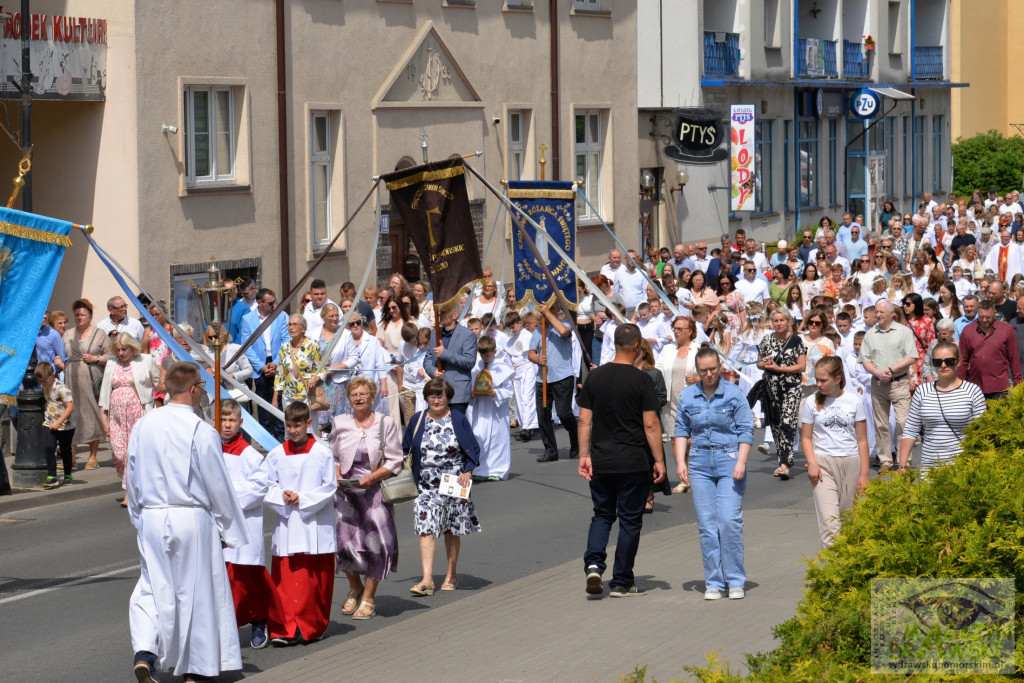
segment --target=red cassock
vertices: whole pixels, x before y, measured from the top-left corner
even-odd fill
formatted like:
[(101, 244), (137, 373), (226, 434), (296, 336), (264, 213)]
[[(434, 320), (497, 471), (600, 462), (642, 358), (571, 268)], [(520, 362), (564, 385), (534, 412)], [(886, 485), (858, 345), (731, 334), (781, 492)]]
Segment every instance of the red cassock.
[(277, 594), (269, 572), (264, 566), (246, 565), (239, 565), (227, 562), (226, 567), (231, 587), (238, 627), (251, 623), (268, 620), (269, 614), (277, 598)]
[(300, 553), (289, 556), (272, 556), (272, 579), (276, 588), (277, 600), (271, 604), (268, 622), (271, 637), (296, 637), (296, 629), (300, 630), (303, 640), (315, 640), (323, 635), (329, 623), (335, 576), (335, 554), (313, 554)]

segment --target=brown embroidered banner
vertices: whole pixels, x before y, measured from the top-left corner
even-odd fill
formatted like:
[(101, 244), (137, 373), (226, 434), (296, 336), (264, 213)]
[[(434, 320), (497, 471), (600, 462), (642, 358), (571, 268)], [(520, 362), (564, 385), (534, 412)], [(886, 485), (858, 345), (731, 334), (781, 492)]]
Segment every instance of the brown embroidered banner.
[(407, 231), (424, 263), (433, 292), (435, 304), (441, 306), (457, 298), (461, 291), (470, 289), (482, 276), (482, 267), (474, 231), (465, 181), (465, 169), (461, 157), (425, 164), (382, 175), (392, 200), (402, 217)]

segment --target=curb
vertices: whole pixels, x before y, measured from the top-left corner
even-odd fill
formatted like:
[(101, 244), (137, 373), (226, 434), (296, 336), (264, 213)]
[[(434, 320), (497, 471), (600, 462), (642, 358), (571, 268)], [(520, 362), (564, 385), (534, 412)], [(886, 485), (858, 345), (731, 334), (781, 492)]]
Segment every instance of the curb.
[(92, 482), (78, 481), (69, 486), (63, 486), (55, 491), (48, 491), (32, 489), (14, 489), (14, 493), (10, 496), (0, 497), (0, 516), (13, 512), (69, 502), (121, 492), (120, 481), (116, 479), (109, 481)]

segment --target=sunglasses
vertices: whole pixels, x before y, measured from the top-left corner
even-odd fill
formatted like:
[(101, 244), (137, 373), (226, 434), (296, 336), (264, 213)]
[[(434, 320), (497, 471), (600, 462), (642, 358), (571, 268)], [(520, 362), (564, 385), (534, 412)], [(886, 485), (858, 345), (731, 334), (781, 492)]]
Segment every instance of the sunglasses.
[(811, 320), (807, 322), (808, 327), (809, 326), (821, 326), (824, 324), (820, 321), (815, 320)]
[(352, 328), (359, 327), (363, 324), (359, 321), (352, 321), (347, 324), (347, 328)]
[(932, 362), (935, 367), (943, 367), (943, 366), (951, 368), (956, 366), (959, 360), (953, 357), (949, 357), (947, 358), (933, 358)]

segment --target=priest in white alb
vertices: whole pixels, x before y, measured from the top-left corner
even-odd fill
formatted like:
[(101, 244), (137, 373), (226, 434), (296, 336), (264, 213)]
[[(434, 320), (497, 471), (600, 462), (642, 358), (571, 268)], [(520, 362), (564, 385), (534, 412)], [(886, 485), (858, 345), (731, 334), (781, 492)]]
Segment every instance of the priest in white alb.
[(126, 469), (126, 492), (131, 523), (136, 527), (141, 560), (141, 575), (130, 600), (129, 624), (134, 652), (134, 671), (139, 683), (153, 683), (153, 669), (170, 671), (190, 682), (242, 667), (232, 596), (225, 567), (223, 548), (244, 546), (251, 540), (225, 464), (218, 432), (197, 417), (193, 409), (204, 392), (197, 365), (179, 362), (164, 378), (170, 403), (142, 418), (131, 432)]
[(989, 251), (984, 263), (985, 270), (991, 270), (999, 280), (1005, 283), (1009, 283), (1015, 274), (1024, 272), (1024, 262), (1019, 248), (1011, 242), (1011, 233), (1005, 229), (1000, 232), (1000, 242)]

